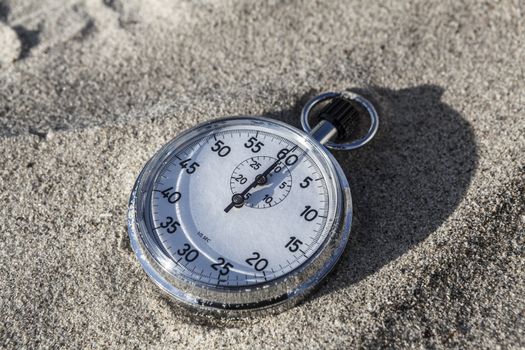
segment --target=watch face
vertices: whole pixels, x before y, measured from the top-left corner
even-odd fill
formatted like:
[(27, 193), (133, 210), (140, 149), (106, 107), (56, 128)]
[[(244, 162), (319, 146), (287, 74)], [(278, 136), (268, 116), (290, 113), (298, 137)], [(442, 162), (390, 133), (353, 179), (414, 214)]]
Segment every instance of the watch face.
[[(315, 267), (315, 260), (322, 250), (344, 247), (347, 237), (327, 247), (327, 240), (334, 239), (334, 232), (346, 229), (341, 227), (345, 200), (338, 173), (331, 157), (321, 145), (307, 135), (285, 124), (261, 118), (232, 118), (203, 124), (174, 139), (153, 157), (144, 170), (136, 186), (137, 200), (133, 206), (133, 220), (140, 220), (140, 237), (149, 255), (173, 278), (183, 280), (208, 291), (244, 290), (241, 300), (250, 301), (251, 288), (275, 287), (294, 276), (294, 286), (298, 287), (305, 282), (299, 275), (303, 270), (326, 270), (334, 264), (341, 252), (329, 252), (324, 264)], [(289, 285), (280, 289), (290, 290)]]

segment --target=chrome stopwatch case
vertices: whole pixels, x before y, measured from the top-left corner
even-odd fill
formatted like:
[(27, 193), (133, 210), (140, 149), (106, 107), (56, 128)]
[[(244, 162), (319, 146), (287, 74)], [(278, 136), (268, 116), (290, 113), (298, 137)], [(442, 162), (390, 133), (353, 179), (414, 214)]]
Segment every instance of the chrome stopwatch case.
[[(128, 225), (131, 244), (142, 267), (158, 286), (177, 301), (198, 311), (209, 311), (224, 315), (241, 315), (252, 310), (272, 309), (278, 311), (294, 304), (311, 291), (332, 269), (342, 254), (349, 237), (352, 218), (350, 187), (340, 166), (323, 144), (335, 148), (356, 148), (368, 142), (377, 131), (377, 115), (372, 105), (361, 96), (350, 93), (326, 93), (315, 98), (306, 105), (302, 112), (303, 131), (281, 122), (261, 117), (236, 117), (213, 120), (197, 126), (177, 136), (156, 153), (147, 163), (137, 179), (131, 195), (128, 214)], [(372, 122), (367, 136), (353, 143), (343, 145), (329, 141), (344, 133), (356, 111), (356, 104), (371, 117)], [(307, 123), (311, 107), (322, 100), (331, 100), (324, 110), (324, 118), (312, 131)]]

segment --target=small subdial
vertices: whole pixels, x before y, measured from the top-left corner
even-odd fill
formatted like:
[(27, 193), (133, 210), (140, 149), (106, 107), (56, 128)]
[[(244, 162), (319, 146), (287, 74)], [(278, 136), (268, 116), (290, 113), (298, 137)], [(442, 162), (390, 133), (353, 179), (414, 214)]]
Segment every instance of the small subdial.
[[(283, 162), (279, 162), (263, 181), (246, 194), (244, 204), (249, 207), (256, 208), (267, 208), (275, 206), (284, 200), (290, 192), (292, 184), (292, 177), (289, 169)], [(245, 188), (277, 160), (277, 158), (266, 156), (255, 156), (240, 163), (234, 170), (230, 179), (230, 186), (233, 194), (239, 194), (243, 192)]]

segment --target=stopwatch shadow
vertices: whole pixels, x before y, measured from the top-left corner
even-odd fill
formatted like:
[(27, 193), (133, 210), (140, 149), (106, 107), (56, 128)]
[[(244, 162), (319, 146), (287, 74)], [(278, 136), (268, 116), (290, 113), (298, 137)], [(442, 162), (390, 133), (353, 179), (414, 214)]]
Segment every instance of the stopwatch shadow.
[[(354, 91), (370, 99), (378, 109), (380, 116), (380, 127), (376, 136), (370, 143), (359, 149), (351, 152), (334, 152), (351, 185), (353, 204), (353, 218), (351, 238), (344, 255), (332, 274), (320, 289), (319, 293), (324, 294), (351, 285), (372, 274), (386, 264), (400, 256), (434, 232), (454, 211), (461, 201), (476, 171), (478, 158), (474, 134), (470, 124), (456, 111), (440, 100), (445, 89), (434, 85), (424, 85), (398, 90), (376, 87)], [(312, 92), (300, 99), (295, 110), (271, 113), (271, 116), (299, 127), (296, 118), (304, 101), (316, 94)]]

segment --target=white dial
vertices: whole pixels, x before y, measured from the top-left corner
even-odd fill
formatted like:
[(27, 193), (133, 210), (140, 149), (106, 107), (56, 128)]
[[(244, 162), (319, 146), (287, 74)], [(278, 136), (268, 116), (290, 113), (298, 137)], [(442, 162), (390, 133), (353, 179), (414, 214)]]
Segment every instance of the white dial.
[(201, 133), (172, 151), (157, 170), (152, 184), (148, 208), (151, 221), (150, 233), (164, 253), (186, 277), (204, 284), (226, 286), (247, 286), (270, 281), (281, 277), (304, 265), (321, 247), (336, 219), (338, 190), (334, 176), (327, 168), (326, 161), (311, 140), (286, 131), (267, 123), (238, 125), (219, 127)]

